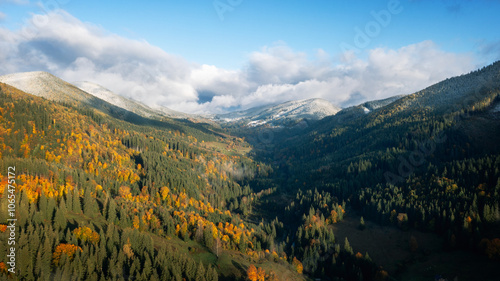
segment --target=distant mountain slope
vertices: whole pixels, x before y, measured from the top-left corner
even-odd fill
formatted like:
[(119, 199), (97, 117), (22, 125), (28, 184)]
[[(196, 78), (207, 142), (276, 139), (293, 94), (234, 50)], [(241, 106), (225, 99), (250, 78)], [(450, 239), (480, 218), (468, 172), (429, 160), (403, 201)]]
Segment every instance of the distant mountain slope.
[(94, 96), (55, 76), (49, 73), (40, 71), (34, 72), (17, 73), (0, 76), (0, 81), (32, 95), (43, 97), (50, 100), (66, 102), (83, 102), (89, 104), (95, 102)]
[(284, 125), (305, 119), (308, 120), (319, 120), (327, 116), (333, 115), (340, 111), (340, 108), (323, 99), (310, 99), (306, 100), (290, 101), (281, 104), (257, 107), (242, 111), (240, 111), (224, 114), (220, 114), (213, 117), (213, 120), (230, 123), (242, 123), (245, 125), (254, 127), (256, 126), (267, 125), (273, 127)]
[(413, 110), (425, 108), (435, 113), (441, 113), (467, 109), (476, 103), (482, 101), (488, 94), (487, 92), (500, 87), (500, 61), (473, 72), (459, 76), (450, 78), (435, 84), (427, 88), (410, 95), (403, 97), (393, 104), (393, 107), (397, 107), (398, 111), (405, 110)]
[[(432, 156), (447, 161), (469, 157), (476, 157), (482, 153), (496, 153), (498, 145), (491, 145), (500, 138), (497, 132), (499, 116), (498, 109), (500, 102), (500, 61), (468, 74), (450, 78), (415, 93), (401, 97), (393, 101), (387, 99), (382, 102), (368, 102), (355, 107), (344, 109), (335, 115), (324, 119), (310, 126), (304, 134), (290, 136), (285, 139), (279, 139), (277, 159), (285, 159), (290, 156), (289, 151), (294, 151), (293, 158), (300, 159), (300, 163), (290, 164), (291, 168), (300, 167), (292, 173), (303, 172), (308, 175), (312, 170), (316, 171), (323, 182), (332, 182), (344, 176), (340, 173), (335, 179), (332, 171), (351, 171), (350, 164), (366, 161), (377, 164), (373, 166), (372, 172), (378, 176), (370, 178), (372, 186), (384, 182), (384, 172), (400, 169), (398, 157), (415, 150), (421, 149), (421, 144), (426, 144), (445, 133), (451, 144), (439, 146), (440, 152)], [(460, 147), (459, 151), (449, 155), (448, 147)], [(364, 185), (369, 185), (366, 178), (359, 181)], [(303, 147), (312, 147), (304, 151)], [(327, 175), (332, 178), (326, 181)], [(307, 165), (311, 170), (304, 169)], [(436, 161), (435, 165), (442, 165)]]
[(75, 102), (81, 105), (87, 105), (95, 108), (107, 113), (112, 113), (117, 117), (128, 115), (128, 113), (133, 113), (146, 118), (161, 119), (165, 117), (187, 119), (201, 119), (196, 116), (174, 111), (164, 107), (160, 107), (153, 109), (141, 103), (120, 96), (97, 84), (89, 82), (76, 82), (73, 84), (67, 82), (49, 73), (41, 71), (17, 73), (0, 76), (0, 82), (10, 85), (27, 93), (55, 101), (72, 103)]
[(405, 96), (406, 95), (397, 95), (385, 99), (370, 101), (366, 102), (360, 105), (371, 111), (372, 111), (390, 104), (399, 99)]
[(369, 101), (358, 105), (345, 108), (340, 111), (334, 116), (331, 117), (338, 122), (344, 122), (356, 119), (374, 111), (384, 107), (404, 97), (404, 94), (395, 96), (380, 100)]
[(119, 107), (135, 113), (144, 117), (150, 118), (153, 117), (160, 117), (183, 118), (190, 118), (195, 117), (188, 114), (183, 113), (175, 111), (165, 107), (151, 108), (146, 105), (141, 103), (121, 96), (107, 89), (100, 85), (91, 82), (85, 81), (79, 81), (71, 83), (80, 89), (86, 92), (107, 102)]

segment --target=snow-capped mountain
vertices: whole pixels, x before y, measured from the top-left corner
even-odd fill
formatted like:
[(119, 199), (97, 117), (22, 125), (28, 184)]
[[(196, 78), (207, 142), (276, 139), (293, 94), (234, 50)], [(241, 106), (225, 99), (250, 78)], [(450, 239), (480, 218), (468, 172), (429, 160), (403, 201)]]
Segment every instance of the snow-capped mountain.
[(287, 125), (293, 125), (302, 120), (311, 121), (319, 120), (327, 116), (335, 115), (340, 109), (340, 108), (323, 99), (309, 99), (305, 100), (291, 101), (275, 105), (264, 106), (247, 109), (248, 110), (234, 112), (212, 116), (212, 120), (227, 123), (236, 123), (253, 127), (265, 125), (272, 127), (277, 127)]
[(32, 95), (39, 96), (51, 100), (65, 102), (81, 102), (89, 104), (94, 103), (95, 97), (71, 84), (49, 73), (40, 71), (36, 71), (34, 72), (17, 73), (0, 76), (0, 82), (7, 84)]
[(135, 113), (141, 116), (148, 118), (168, 117), (175, 118), (194, 118), (194, 116), (187, 114), (175, 111), (168, 108), (159, 106), (155, 108), (148, 107), (148, 106), (137, 101), (131, 100), (119, 95), (100, 85), (91, 82), (85, 81), (79, 81), (71, 83), (80, 89), (111, 104)]
[(195, 119), (198, 117), (175, 111), (164, 107), (160, 107), (153, 109), (139, 102), (131, 100), (116, 94), (109, 90), (97, 84), (89, 82), (76, 82), (72, 84), (65, 81), (49, 73), (41, 71), (17, 73), (0, 76), (0, 82), (2, 82), (30, 94), (38, 96), (51, 100), (63, 102), (75, 102), (92, 106), (98, 109), (106, 111), (115, 107), (119, 109), (134, 113), (143, 117), (160, 119), (164, 117), (189, 119)]

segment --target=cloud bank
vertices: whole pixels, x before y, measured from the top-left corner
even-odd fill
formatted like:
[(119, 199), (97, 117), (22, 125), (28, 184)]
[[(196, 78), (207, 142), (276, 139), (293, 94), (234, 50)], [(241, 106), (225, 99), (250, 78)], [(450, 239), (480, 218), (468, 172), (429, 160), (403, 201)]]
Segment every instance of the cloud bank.
[(362, 59), (351, 53), (333, 56), (320, 49), (311, 59), (304, 53), (294, 51), (282, 41), (249, 54), (246, 64), (241, 69), (233, 70), (222, 69), (215, 66), (189, 62), (181, 57), (172, 55), (145, 41), (132, 40), (110, 33), (98, 26), (83, 22), (62, 10), (56, 10), (43, 15), (34, 15), (23, 29), (15, 31), (0, 28), (0, 75), (17, 72), (41, 70), (50, 72), (69, 82), (86, 80), (100, 84), (116, 93), (142, 102), (151, 106), (159, 105), (190, 113), (217, 113), (298, 99), (323, 98), (343, 107), (369, 100), (379, 99), (399, 94), (409, 94), (449, 77), (468, 72), (477, 67), (470, 54), (457, 54), (444, 52), (430, 40), (396, 49), (377, 48), (368, 51), (366, 58)]

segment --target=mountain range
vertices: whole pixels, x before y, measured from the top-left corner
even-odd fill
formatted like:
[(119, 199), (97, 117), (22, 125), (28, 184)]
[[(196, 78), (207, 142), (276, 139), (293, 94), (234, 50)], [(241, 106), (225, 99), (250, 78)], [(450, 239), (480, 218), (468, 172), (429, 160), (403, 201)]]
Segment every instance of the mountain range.
[[(343, 109), (326, 100), (317, 98), (305, 100), (288, 101), (284, 103), (257, 107), (245, 110), (221, 114), (203, 115), (188, 114), (176, 111), (160, 106), (152, 108), (140, 102), (129, 99), (117, 94), (102, 86), (88, 81), (80, 81), (69, 83), (47, 72), (36, 71), (36, 72), (17, 73), (0, 76), (0, 81), (15, 87), (25, 92), (51, 100), (63, 102), (77, 102), (98, 108), (103, 107), (106, 103), (147, 118), (159, 119), (166, 117), (180, 119), (203, 120), (207, 119), (227, 125), (243, 125), (251, 127), (258, 127), (262, 126), (273, 128), (296, 126), (300, 127), (307, 126), (308, 123), (317, 121), (325, 117), (334, 115)], [(389, 103), (401, 97), (397, 96), (383, 100), (368, 102), (361, 105), (365, 113)], [(354, 107), (343, 110), (345, 111), (354, 111)]]
[[(497, 280), (500, 251), (500, 61), (473, 72), (444, 80), (414, 93), (368, 102), (342, 109), (323, 99), (299, 100), (217, 115), (197, 116), (151, 107), (123, 97), (91, 82), (68, 83), (46, 72), (19, 73), (0, 76), (0, 172), (0, 180), (5, 188), (0, 189), (0, 210), (9, 208), (5, 195), (15, 194), (19, 234), (16, 256), (19, 275), (13, 276), (5, 270), (7, 249), (0, 246), (0, 279), (39, 280), (245, 280), (427, 280), (436, 276), (450, 280)], [(0, 245), (6, 245), (10, 234), (6, 225), (7, 212), (0, 212)], [(9, 187), (14, 166), (16, 193)]]

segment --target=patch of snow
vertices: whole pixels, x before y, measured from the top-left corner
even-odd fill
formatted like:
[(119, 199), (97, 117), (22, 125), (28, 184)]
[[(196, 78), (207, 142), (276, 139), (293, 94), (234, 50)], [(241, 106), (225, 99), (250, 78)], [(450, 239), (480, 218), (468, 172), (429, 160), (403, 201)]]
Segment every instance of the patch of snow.
[(50, 100), (69, 102), (70, 101), (78, 101), (88, 103), (93, 99), (93, 96), (79, 89), (73, 85), (49, 73), (41, 71), (31, 72), (17, 73), (0, 76), (0, 81), (32, 95), (43, 97)]
[(291, 101), (280, 104), (251, 108), (247, 110), (234, 112), (212, 116), (212, 120), (228, 123), (246, 121), (248, 126), (260, 126), (265, 124), (271, 127), (278, 126), (282, 126), (283, 123), (302, 119), (315, 120), (319, 120), (327, 116), (335, 115), (340, 109), (340, 108), (323, 99), (310, 99), (304, 100)]

